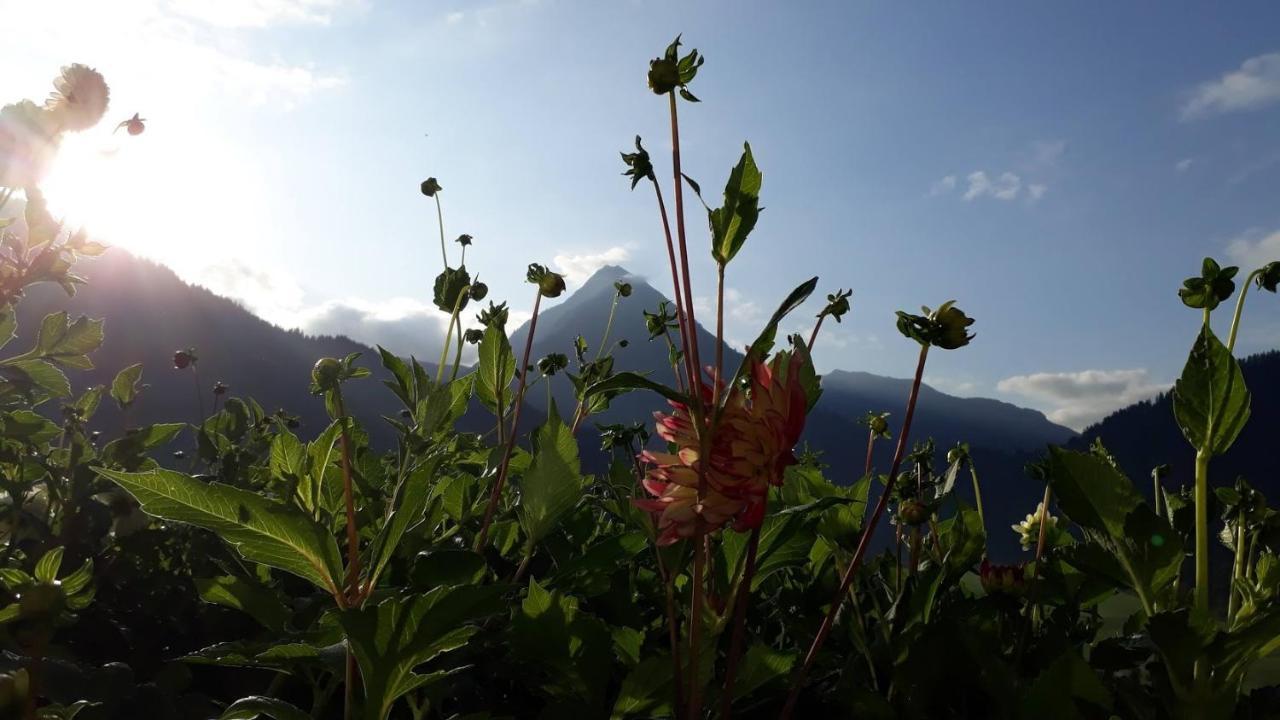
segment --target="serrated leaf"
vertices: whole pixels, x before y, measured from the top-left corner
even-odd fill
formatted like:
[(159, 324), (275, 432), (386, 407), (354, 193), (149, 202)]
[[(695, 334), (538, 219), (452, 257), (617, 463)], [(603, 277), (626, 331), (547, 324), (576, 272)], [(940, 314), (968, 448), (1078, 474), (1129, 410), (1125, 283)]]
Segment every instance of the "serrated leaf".
[(206, 602), (232, 608), (248, 614), (269, 630), (281, 631), (291, 614), (275, 593), (263, 586), (246, 579), (232, 576), (221, 576), (213, 578), (193, 580), (200, 598)]
[(34, 569), (34, 575), (36, 579), (41, 582), (48, 583), (52, 582), (56, 579), (61, 566), (64, 551), (64, 547), (55, 547), (44, 554), (37, 563)]
[(1204, 326), (1191, 350), (1181, 376), (1175, 384), (1173, 391), (1173, 403), (1175, 418), (1186, 439), (1199, 450), (1206, 450), (1212, 455), (1221, 455), (1231, 446), (1250, 416), (1250, 397), (1239, 363), (1208, 327)]
[(171, 521), (192, 524), (215, 532), (249, 560), (262, 563), (299, 576), (331, 594), (337, 595), (341, 586), (342, 564), (336, 542), (326, 529), (291, 505), (271, 501), (255, 493), (219, 483), (204, 483), (182, 473), (160, 469), (138, 473), (129, 473), (97, 468), (98, 473), (115, 482), (135, 497), (145, 512)]
[(112, 397), (121, 408), (126, 408), (134, 403), (143, 386), (140, 383), (143, 367), (141, 363), (136, 363), (121, 370), (112, 381), (110, 393)]
[(370, 555), (370, 583), (375, 585), (408, 528), (421, 521), (426, 507), (431, 497), (431, 491), (439, 463), (438, 456), (431, 459), (408, 475), (396, 488), (392, 499), (388, 506), (388, 514), (374, 542)]
[(370, 720), (385, 720), (397, 698), (420, 686), (427, 677), (413, 673), (415, 668), (445, 653), (463, 647), (478, 628), (467, 623), (501, 611), (505, 606), (501, 595), (509, 589), (503, 585), (474, 586), (441, 587), (420, 595), (392, 597), (375, 606), (343, 611), (338, 618), (359, 664), (366, 694), (367, 716)]
[(535, 432), (533, 459), (521, 483), (520, 521), (531, 545), (540, 542), (581, 499), (583, 486), (577, 443), (569, 427), (561, 421), (553, 400), (547, 422)]
[(25, 356), (49, 360), (65, 366), (80, 369), (92, 369), (93, 365), (87, 355), (98, 349), (103, 341), (103, 321), (90, 319), (83, 316), (72, 322), (65, 310), (47, 315), (44, 319), (38, 332), (35, 348)]
[(486, 328), (478, 350), (478, 365), (475, 392), (478, 399), (492, 412), (497, 413), (499, 409), (499, 400), (503, 409), (511, 407), (511, 393), (510, 386), (516, 374), (516, 360), (504, 329), (494, 324)]
[(584, 399), (600, 394), (615, 395), (634, 390), (649, 390), (655, 392), (672, 401), (686, 403), (688, 399), (674, 389), (649, 379), (644, 375), (636, 372), (624, 371), (615, 374), (586, 388), (584, 392)]
[(263, 715), (277, 720), (310, 720), (311, 715), (282, 700), (265, 696), (251, 696), (240, 699), (228, 706), (217, 720), (255, 720)]
[(719, 265), (726, 265), (734, 258), (755, 226), (759, 215), (759, 195), (762, 183), (762, 175), (755, 163), (749, 143), (744, 143), (744, 151), (738, 163), (731, 172), (724, 191), (724, 205), (708, 212), (713, 238), (713, 257)]

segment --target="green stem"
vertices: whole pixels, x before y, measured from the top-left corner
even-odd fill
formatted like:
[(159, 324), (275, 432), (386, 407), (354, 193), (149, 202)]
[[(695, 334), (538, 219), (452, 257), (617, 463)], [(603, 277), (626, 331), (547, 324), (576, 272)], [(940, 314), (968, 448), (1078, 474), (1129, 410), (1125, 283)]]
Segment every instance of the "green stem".
[(618, 292), (615, 291), (611, 305), (610, 310), (603, 335), (600, 343), (597, 349), (594, 359), (599, 360), (607, 343), (611, 330), (620, 296)]
[(1208, 478), (1210, 456), (1207, 450), (1201, 450), (1196, 453), (1195, 469), (1196, 547), (1195, 561), (1196, 565), (1196, 584), (1194, 598), (1194, 605), (1197, 610), (1208, 613), (1209, 605), (1209, 530), (1208, 507), (1209, 503)]
[(463, 350), (464, 343), (462, 322), (460, 320), (455, 323), (456, 329), (456, 349), (454, 361), (450, 378), (451, 382), (456, 380), (460, 365), (461, 357)]
[(442, 257), (445, 270), (449, 269), (446, 250), (442, 213), (439, 193), (434, 194), (437, 207), (438, 222), (439, 228)]
[[(1250, 286), (1261, 272), (1261, 268), (1249, 274), (1242, 286), (1238, 296), (1226, 345), (1229, 352), (1233, 352), (1243, 308), (1246, 296)], [(1206, 309), (1206, 325), (1207, 323), (1207, 311)]]
[(1244, 517), (1238, 517), (1235, 542), (1235, 550), (1232, 577), (1232, 582), (1228, 589), (1229, 598), (1227, 618), (1229, 626), (1236, 617), (1242, 597), (1236, 590), (1234, 581), (1243, 579), (1245, 575), (1245, 561), (1247, 557), (1247, 551), (1245, 547), (1246, 538)]
[[(436, 383), (440, 384), (443, 379), (443, 371), (447, 361), (448, 352), (451, 346), (455, 324), (460, 328), (458, 321), (462, 303), (469, 293), (471, 285), (463, 286), (456, 299), (450, 317), (450, 321), (446, 329), (445, 339), (437, 369)], [(460, 359), (461, 342), (461, 336), (459, 342), (459, 357)]]
[(970, 471), (975, 497), (976, 508), (985, 538), (987, 531), (985, 520), (984, 509), (982, 497), (978, 475), (976, 471), (976, 466), (973, 462), (972, 457), (969, 460)]
[(536, 292), (534, 305), (525, 346), (523, 360), (518, 371), (519, 379), (515, 396), (511, 430), (507, 440), (502, 458), (482, 525), (474, 546), (475, 552), (480, 553), (486, 544), (487, 537), (506, 479), (518, 431), (518, 426), (527, 382), (529, 362), (540, 309), (541, 292), (540, 288), (535, 288)]
[(1161, 514), (1161, 496), (1162, 494), (1159, 476), (1156, 470), (1152, 470), (1153, 494), (1153, 513), (1159, 518)]

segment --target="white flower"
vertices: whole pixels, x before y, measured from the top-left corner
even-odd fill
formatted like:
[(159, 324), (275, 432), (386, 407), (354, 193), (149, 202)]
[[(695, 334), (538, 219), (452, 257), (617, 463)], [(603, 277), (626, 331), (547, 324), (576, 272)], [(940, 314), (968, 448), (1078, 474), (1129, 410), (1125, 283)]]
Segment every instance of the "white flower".
[[(1024, 550), (1028, 550), (1038, 543), (1040, 531), (1040, 518), (1045, 512), (1044, 502), (1040, 502), (1033, 513), (1028, 514), (1024, 521), (1010, 526), (1019, 536), (1019, 540)], [(1047, 514), (1048, 529), (1050, 533), (1056, 528), (1057, 518), (1051, 514)]]
[(60, 129), (76, 132), (91, 127), (101, 120), (106, 111), (109, 100), (109, 89), (102, 75), (93, 69), (81, 64), (73, 64), (62, 68), (59, 76), (54, 79), (54, 91), (46, 102), (46, 107), (54, 116)]

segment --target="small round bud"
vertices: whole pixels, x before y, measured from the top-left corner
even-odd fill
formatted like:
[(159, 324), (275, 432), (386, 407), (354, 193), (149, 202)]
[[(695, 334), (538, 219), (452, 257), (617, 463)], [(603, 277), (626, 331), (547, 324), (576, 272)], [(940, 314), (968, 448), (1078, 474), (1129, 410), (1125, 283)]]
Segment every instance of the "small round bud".
[(538, 282), (539, 288), (542, 296), (549, 298), (559, 297), (566, 290), (566, 285), (563, 276), (558, 273), (552, 272), (547, 272)]
[(334, 358), (322, 358), (315, 363), (312, 372), (312, 380), (315, 385), (322, 390), (330, 390), (335, 388), (340, 379), (342, 371), (342, 363)]
[(435, 177), (430, 177), (421, 183), (420, 189), (423, 195), (429, 197), (434, 197), (436, 193), (443, 189)]

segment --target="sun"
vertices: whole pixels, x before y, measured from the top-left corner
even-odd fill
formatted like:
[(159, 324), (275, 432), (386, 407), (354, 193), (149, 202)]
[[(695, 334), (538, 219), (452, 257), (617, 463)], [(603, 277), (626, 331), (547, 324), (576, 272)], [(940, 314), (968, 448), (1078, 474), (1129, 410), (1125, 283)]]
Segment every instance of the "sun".
[(66, 135), (43, 186), (51, 211), (70, 228), (85, 228), (95, 240), (163, 263), (189, 277), (220, 260), (248, 250), (243, 235), (236, 227), (253, 203), (240, 202), (247, 172), (233, 161), (234, 155), (216, 143), (149, 130), (137, 137), (100, 128), (92, 132)]

